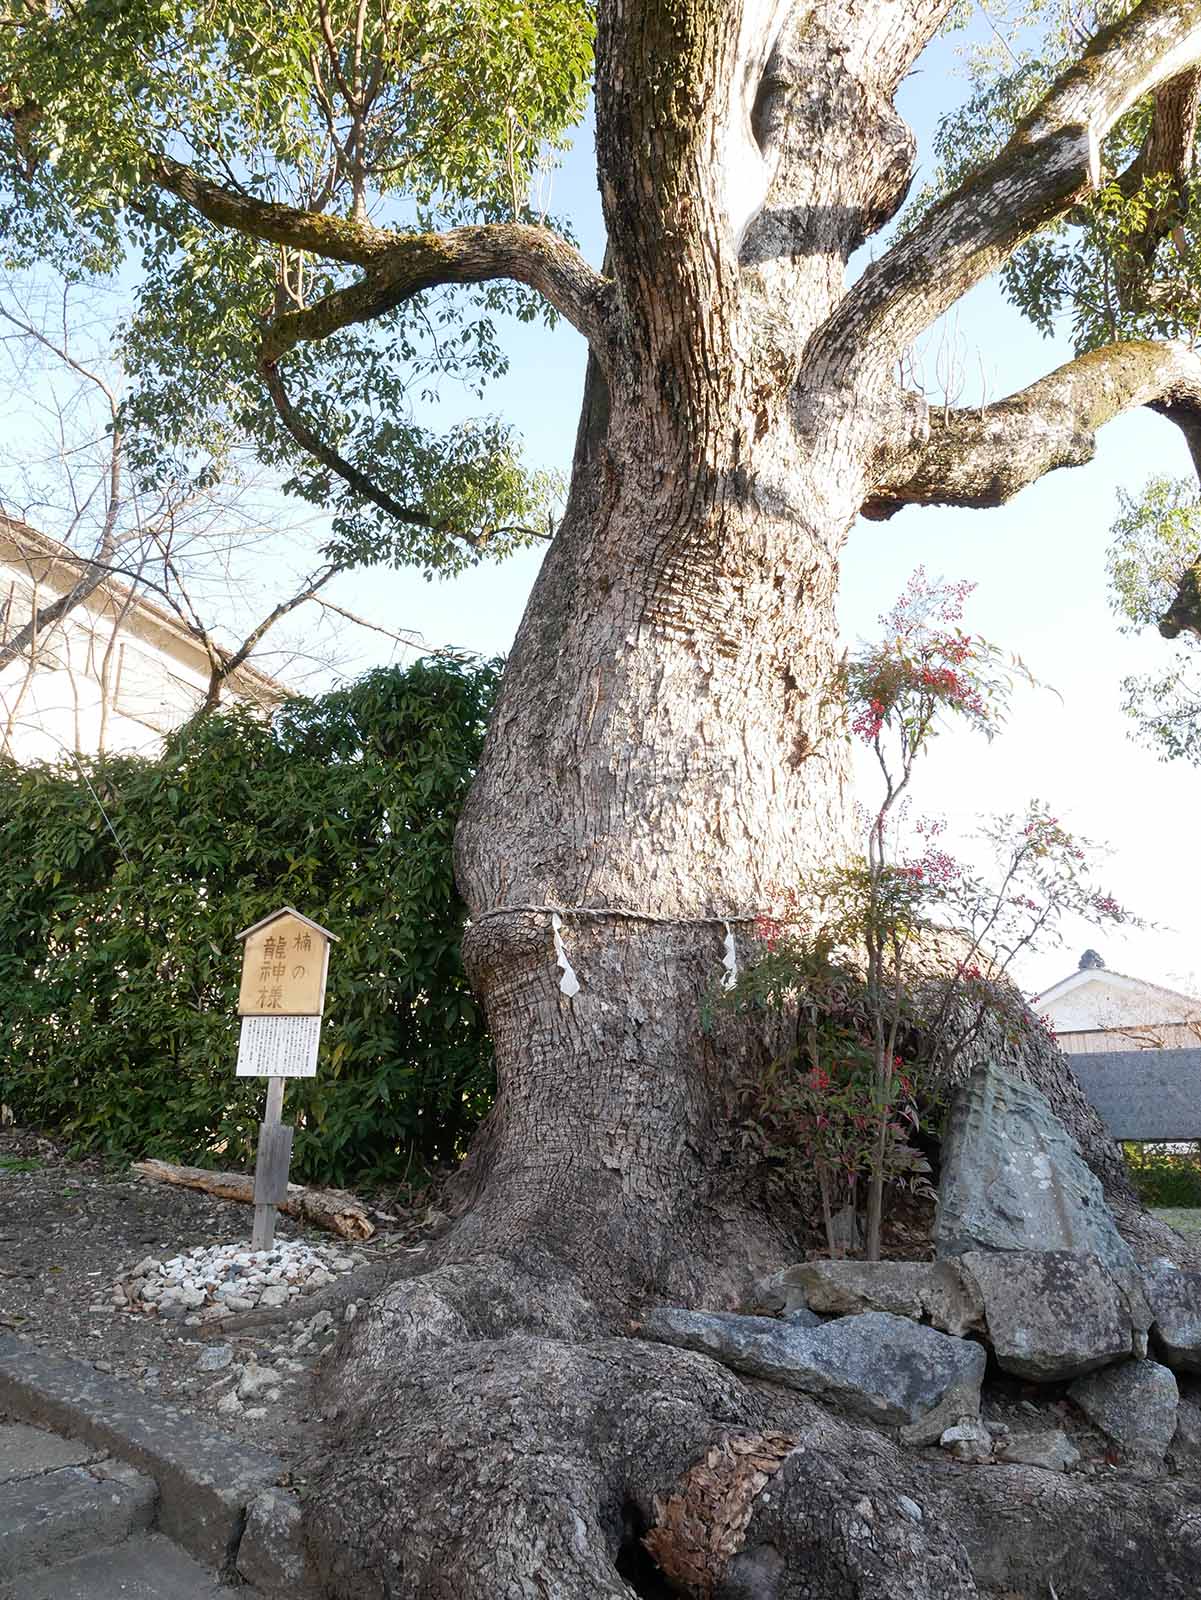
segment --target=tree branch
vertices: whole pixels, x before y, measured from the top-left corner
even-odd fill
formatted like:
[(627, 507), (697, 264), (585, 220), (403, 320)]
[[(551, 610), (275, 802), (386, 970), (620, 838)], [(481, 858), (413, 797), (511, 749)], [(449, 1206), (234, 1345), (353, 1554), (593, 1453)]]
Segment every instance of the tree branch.
[(1022, 121), (1001, 153), (936, 206), (913, 232), (905, 234), (865, 272), (817, 336), (817, 353), (846, 362), (843, 353), (868, 346), (874, 359), (890, 361), (975, 284), (1000, 267), (1016, 247), (1047, 221), (1069, 209), (1100, 181), (1099, 144), (1120, 117), (1142, 97), (1201, 61), (1201, 0), (1143, 0), (1133, 12), (1097, 34), (1079, 61), (1062, 74), (1032, 114)]
[(365, 269), (363, 279), (304, 310), (283, 313), (272, 323), (265, 337), (266, 359), (276, 360), (302, 340), (320, 339), (351, 323), (374, 319), (430, 287), (507, 279), (528, 284), (587, 338), (602, 360), (608, 351), (604, 317), (609, 285), (566, 240), (547, 227), (508, 222), (455, 228), (442, 233), (400, 234), (360, 222), (269, 202), (231, 192), (167, 157), (158, 156), (149, 163), (150, 181), (179, 197), (213, 223), (255, 237)]
[(1120, 179), (1124, 193), (1135, 193), (1145, 177), (1165, 174), (1180, 183), (1191, 173), (1195, 162), (1195, 148), (1201, 97), (1201, 70), (1194, 69), (1178, 75), (1163, 85), (1156, 96), (1151, 123), (1140, 152)]
[(1154, 406), (1182, 426), (1201, 423), (1201, 353), (1179, 342), (1131, 341), (1105, 346), (1071, 361), (1029, 387), (993, 405), (932, 419), (927, 437), (891, 461), (862, 507), (862, 515), (874, 520), (888, 519), (905, 505), (932, 504), (984, 507), (1000, 505), (1048, 472), (1060, 467), (1082, 465), (1094, 457), (1096, 430), (1119, 414), (1141, 405)]
[(492, 534), (521, 531), (537, 538), (548, 539), (550, 534), (538, 529), (485, 529), (479, 532), (455, 526), (444, 520), (437, 519), (418, 507), (406, 506), (377, 485), (364, 473), (323, 440), (304, 419), (290, 400), (277, 368), (273, 362), (260, 361), (260, 371), (280, 419), (298, 444), (324, 466), (345, 482), (360, 496), (396, 520), (455, 538), (475, 549), (483, 548)]
[(428, 656), (453, 656), (457, 653), (452, 646), (430, 646), (423, 635), (414, 631), (397, 631), (362, 616), (317, 594), (307, 596), (320, 608), (340, 616), (365, 629), (379, 633), (405, 647), (418, 650)]
[(270, 629), (280, 620), (302, 604), (316, 596), (317, 592), (345, 567), (345, 563), (331, 562), (324, 569), (304, 580), (301, 589), (290, 598), (277, 604), (246, 636), (240, 646), (231, 652), (216, 645), (220, 666), (212, 671), (206, 699), (194, 719), (199, 720), (218, 708), (222, 686), (245, 662)]

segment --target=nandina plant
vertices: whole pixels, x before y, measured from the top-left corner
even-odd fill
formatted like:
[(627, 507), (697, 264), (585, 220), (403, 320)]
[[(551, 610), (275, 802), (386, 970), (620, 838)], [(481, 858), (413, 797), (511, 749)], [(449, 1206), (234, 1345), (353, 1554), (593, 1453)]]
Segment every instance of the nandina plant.
[(921, 1124), (912, 1075), (897, 1054), (882, 1102), (876, 1091), (871, 1020), (861, 974), (835, 956), (825, 938), (809, 944), (776, 928), (763, 929), (770, 950), (744, 977), (736, 997), (741, 1005), (768, 1004), (782, 1010), (790, 1000), (795, 1029), (794, 1047), (774, 1060), (765, 1073), (747, 1075), (739, 1082), (736, 1111), (743, 1145), (755, 1150), (770, 1190), (785, 1198), (816, 1182), (827, 1249), (838, 1258), (856, 1231), (841, 1220), (857, 1211), (857, 1195), (881, 1161), (887, 1183), (929, 1194), (929, 1164), (909, 1139)]
[(1031, 676), (1016, 659), (1006, 659), (996, 645), (963, 630), (963, 608), (975, 585), (931, 581), (919, 566), (891, 612), (880, 619), (884, 632), (880, 641), (851, 654), (843, 673), (852, 731), (873, 750), (884, 790), (868, 825), (865, 857), (836, 888), (844, 937), (849, 933), (862, 949), (873, 1032), (874, 1084), (879, 1131), (869, 1181), (867, 1216), (867, 1255), (879, 1259), (887, 1144), (885, 1109), (901, 1016), (908, 957), (936, 879), (922, 864), (889, 861), (890, 825), (911, 781), (916, 763), (946, 720), (960, 720), (991, 738), (1003, 722), (1015, 676)]
[(850, 656), (841, 675), (851, 729), (873, 752), (884, 790), (864, 823), (865, 849), (845, 863), (813, 874), (778, 913), (756, 925), (763, 951), (732, 992), (732, 999), (797, 1011), (796, 1047), (775, 1063), (759, 1090), (743, 1088), (743, 1112), (760, 1132), (767, 1157), (779, 1165), (784, 1138), (807, 1160), (819, 1186), (829, 1246), (837, 1254), (831, 1211), (866, 1189), (866, 1255), (879, 1260), (886, 1188), (921, 1185), (929, 1168), (908, 1141), (938, 1104), (938, 1090), (965, 1051), (990, 1025), (1013, 1037), (1039, 1025), (1010, 981), (1015, 960), (1055, 938), (1069, 913), (1101, 925), (1137, 920), (1094, 881), (1098, 846), (1073, 834), (1039, 801), (1023, 815), (997, 818), (979, 832), (989, 860), (983, 868), (971, 867), (945, 847), (943, 823), (925, 818), (905, 828), (901, 808), (920, 758), (946, 723), (957, 718), (990, 738), (1003, 726), (1015, 680), (1035, 681), (1022, 663), (960, 625), (971, 584), (932, 582), (919, 568), (892, 611), (882, 618), (883, 638)]

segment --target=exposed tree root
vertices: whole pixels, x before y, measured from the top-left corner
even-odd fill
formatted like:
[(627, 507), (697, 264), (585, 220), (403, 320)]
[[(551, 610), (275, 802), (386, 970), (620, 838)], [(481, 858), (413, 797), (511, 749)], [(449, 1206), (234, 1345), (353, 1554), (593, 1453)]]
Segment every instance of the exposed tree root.
[[(1201, 1563), (1201, 1486), (1193, 1480), (1063, 1476), (1032, 1467), (971, 1467), (901, 1446), (872, 1429), (768, 1384), (743, 1381), (707, 1357), (625, 1337), (589, 1337), (591, 1317), (581, 1296), (560, 1284), (559, 1298), (496, 1260), (451, 1266), (391, 1288), (347, 1328), (310, 1505), (309, 1541), (318, 1571), (336, 1600), (603, 1600), (682, 1595), (701, 1600), (958, 1600), (1003, 1593), (1026, 1600), (1170, 1600), (1195, 1594)], [(541, 1333), (505, 1331), (523, 1322)]]

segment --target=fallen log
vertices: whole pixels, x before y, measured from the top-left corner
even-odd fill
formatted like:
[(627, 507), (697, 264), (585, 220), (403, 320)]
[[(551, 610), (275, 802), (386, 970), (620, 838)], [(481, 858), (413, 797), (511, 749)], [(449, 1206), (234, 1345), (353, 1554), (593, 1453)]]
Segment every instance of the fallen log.
[[(279, 1210), (297, 1221), (325, 1230), (347, 1240), (366, 1240), (376, 1231), (360, 1202), (347, 1191), (315, 1188), (289, 1184), (285, 1196), (279, 1203)], [(253, 1205), (255, 1184), (254, 1176), (198, 1169), (152, 1159), (132, 1164), (132, 1171), (152, 1181), (199, 1190), (222, 1199)]]

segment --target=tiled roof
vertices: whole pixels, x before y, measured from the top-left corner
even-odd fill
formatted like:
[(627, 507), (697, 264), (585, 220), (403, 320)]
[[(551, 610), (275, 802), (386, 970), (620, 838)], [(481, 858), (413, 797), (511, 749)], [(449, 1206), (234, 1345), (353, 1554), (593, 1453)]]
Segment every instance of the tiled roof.
[(1098, 1112), (1112, 1137), (1119, 1139), (1173, 1142), (1201, 1138), (1201, 1048), (1157, 1049), (1071, 1055), (1071, 1067), (1090, 1103)]

